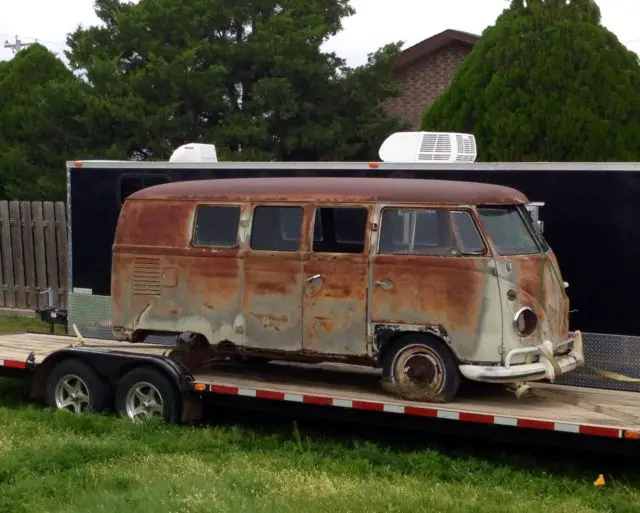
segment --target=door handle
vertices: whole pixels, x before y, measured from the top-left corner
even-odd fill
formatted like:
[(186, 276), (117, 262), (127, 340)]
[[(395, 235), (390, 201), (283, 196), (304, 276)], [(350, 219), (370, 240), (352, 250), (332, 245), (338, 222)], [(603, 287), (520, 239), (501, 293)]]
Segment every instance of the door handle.
[(309, 283), (316, 280), (321, 278), (321, 275), (319, 274), (315, 274), (317, 275), (313, 275), (305, 279), (307, 280), (304, 280), (308, 283)]
[(384, 290), (388, 290), (392, 288), (393, 286), (392, 282), (388, 280), (384, 279), (386, 280), (376, 281), (375, 280), (374, 285), (380, 287)]

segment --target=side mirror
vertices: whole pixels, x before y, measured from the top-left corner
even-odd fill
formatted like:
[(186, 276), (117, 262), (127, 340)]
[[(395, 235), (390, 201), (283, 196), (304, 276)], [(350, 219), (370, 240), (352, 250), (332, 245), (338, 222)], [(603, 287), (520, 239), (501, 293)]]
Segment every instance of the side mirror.
[(543, 233), (544, 227), (543, 221), (540, 220), (540, 209), (546, 204), (543, 202), (531, 202), (526, 205), (526, 210), (528, 211), (532, 221), (536, 230), (541, 234)]

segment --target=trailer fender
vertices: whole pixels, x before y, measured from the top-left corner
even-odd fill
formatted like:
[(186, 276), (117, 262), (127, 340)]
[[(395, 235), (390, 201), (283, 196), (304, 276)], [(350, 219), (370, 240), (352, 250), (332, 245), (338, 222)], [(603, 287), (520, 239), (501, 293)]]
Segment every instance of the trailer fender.
[(30, 392), (31, 398), (38, 399), (44, 396), (46, 380), (54, 367), (60, 362), (72, 358), (79, 358), (89, 365), (113, 386), (117, 385), (126, 373), (137, 366), (150, 365), (162, 372), (174, 385), (182, 395), (192, 390), (193, 377), (186, 368), (179, 363), (169, 358), (155, 355), (129, 353), (114, 351), (107, 351), (95, 348), (79, 347), (62, 349), (48, 355), (36, 369)]

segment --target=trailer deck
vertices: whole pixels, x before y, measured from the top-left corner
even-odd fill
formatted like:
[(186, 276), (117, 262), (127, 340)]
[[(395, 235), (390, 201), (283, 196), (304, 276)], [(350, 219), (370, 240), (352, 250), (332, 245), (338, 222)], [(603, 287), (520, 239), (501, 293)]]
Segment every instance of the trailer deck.
[[(232, 362), (220, 362), (190, 377), (190, 385), (195, 392), (250, 397), (271, 401), (281, 401), (380, 412), (418, 417), (426, 417), (473, 423), (488, 424), (614, 438), (640, 439), (640, 400), (636, 392), (582, 388), (562, 385), (532, 384), (532, 396), (519, 398), (502, 386), (480, 384), (463, 393), (454, 403), (438, 404), (402, 400), (381, 389), (379, 371), (349, 365), (333, 364), (312, 365), (287, 363), (271, 363), (258, 366)], [(14, 369), (35, 370), (46, 357), (55, 352), (79, 344), (75, 337), (25, 333), (0, 336), (0, 367)], [(140, 355), (166, 356), (173, 347), (154, 344), (135, 344), (99, 339), (84, 339), (82, 347), (86, 349)]]

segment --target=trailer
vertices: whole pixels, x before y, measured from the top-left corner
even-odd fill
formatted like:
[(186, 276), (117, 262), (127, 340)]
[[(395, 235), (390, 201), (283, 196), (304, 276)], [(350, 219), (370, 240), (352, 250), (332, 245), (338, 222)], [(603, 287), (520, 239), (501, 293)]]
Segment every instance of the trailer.
[(452, 403), (438, 404), (402, 400), (380, 389), (380, 374), (372, 369), (340, 364), (267, 363), (254, 366), (221, 360), (192, 372), (176, 354), (180, 347), (154, 344), (131, 344), (112, 340), (42, 334), (23, 333), (0, 336), (0, 375), (30, 380), (31, 397), (45, 401), (51, 408), (68, 410), (74, 413), (115, 410), (120, 415), (139, 421), (159, 416), (170, 422), (194, 422), (202, 417), (204, 398), (211, 396), (254, 399), (267, 406), (279, 403), (289, 403), (338, 411), (371, 412), (393, 419), (410, 418), (419, 424), (431, 421), (467, 426), (500, 426), (511, 431), (525, 431), (529, 433), (560, 433), (590, 444), (605, 439), (623, 441), (640, 440), (640, 405), (634, 392), (592, 389), (539, 383), (531, 385), (530, 394), (521, 398), (500, 386), (490, 386)]
[[(640, 215), (640, 162), (562, 163), (545, 162), (479, 163), (466, 161), (362, 162), (220, 162), (211, 160), (205, 161), (136, 162), (130, 161), (67, 161), (68, 207), (68, 312), (58, 312), (53, 304), (44, 314), (78, 326), (83, 333), (96, 338), (112, 339), (111, 310), (111, 247), (121, 206), (128, 195), (147, 186), (175, 181), (238, 177), (329, 176), (453, 179), (500, 184), (516, 188), (543, 206), (534, 214), (544, 222), (545, 236), (557, 255), (569, 287), (571, 306), (571, 329), (579, 329), (583, 332), (585, 357), (588, 363), (598, 368), (635, 377), (640, 375), (640, 325), (635, 308), (635, 288), (640, 287), (637, 263), (640, 258), (640, 232), (633, 227), (634, 220)], [(572, 386), (633, 391), (640, 391), (640, 383), (605, 379), (585, 369), (580, 369), (559, 379), (557, 383)], [(157, 343), (171, 343), (158, 338)]]
[[(172, 159), (168, 162), (103, 161), (67, 161), (68, 256), (67, 311), (59, 311), (54, 302), (40, 312), (50, 322), (63, 322), (70, 326), (66, 336), (28, 334), (0, 336), (0, 373), (30, 379), (32, 397), (42, 399), (53, 408), (65, 407), (64, 377), (75, 376), (91, 389), (91, 409), (113, 409), (128, 417), (159, 413), (149, 391), (162, 399), (162, 416), (169, 421), (193, 422), (201, 416), (205, 398), (253, 399), (266, 405), (285, 404), (320, 407), (339, 414), (350, 412), (375, 413), (393, 419), (413, 419), (419, 424), (427, 421), (448, 422), (456, 425), (499, 426), (510, 431), (554, 432), (583, 438), (628, 440), (640, 438), (640, 405), (636, 405), (640, 383), (602, 378), (585, 369), (577, 370), (551, 384), (532, 384), (530, 397), (519, 397), (497, 385), (486, 395), (473, 395), (442, 406), (401, 400), (380, 390), (378, 372), (345, 366), (272, 363), (257, 367), (225, 361), (193, 372), (175, 356), (180, 352), (173, 339), (154, 337), (146, 345), (115, 342), (111, 322), (111, 248), (122, 203), (131, 194), (152, 185), (176, 181), (238, 177), (334, 176), (451, 179), (500, 184), (519, 189), (540, 206), (533, 216), (544, 221), (545, 236), (558, 256), (569, 289), (572, 307), (571, 328), (582, 330), (586, 363), (604, 370), (640, 377), (640, 327), (633, 302), (640, 254), (640, 232), (633, 229), (633, 220), (640, 215), (640, 163), (474, 163), (461, 154), (442, 159), (435, 153), (428, 158), (399, 162), (219, 162), (215, 159)], [(75, 401), (66, 405), (81, 412), (83, 395), (69, 385)], [(80, 346), (70, 327), (75, 325), (87, 338)]]

